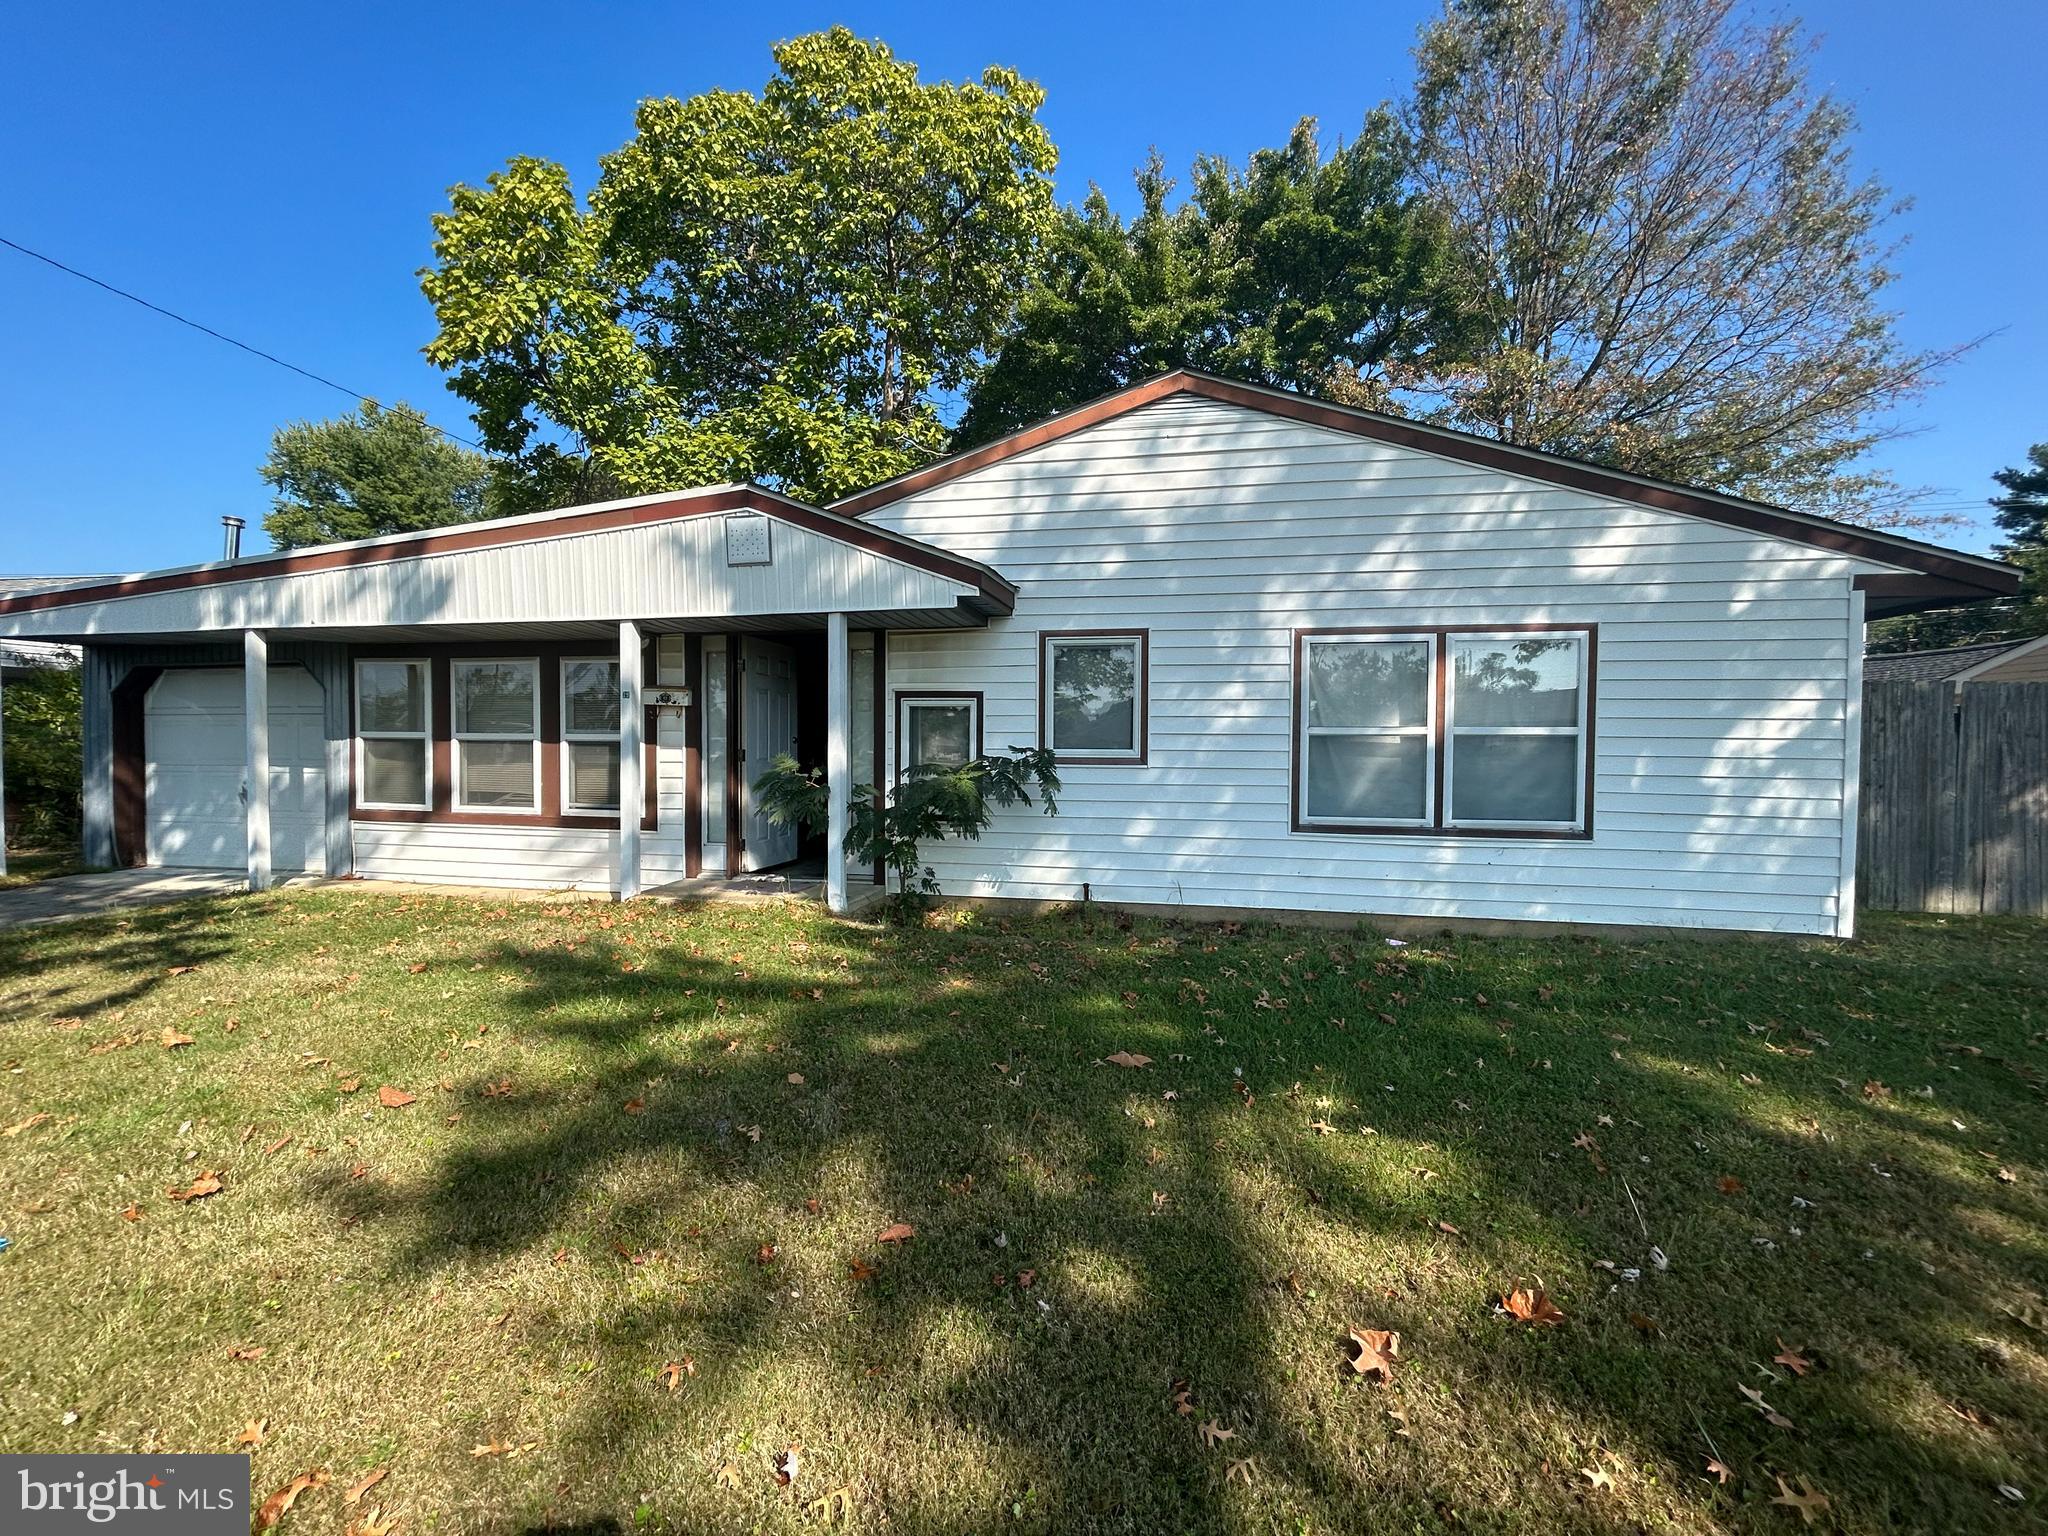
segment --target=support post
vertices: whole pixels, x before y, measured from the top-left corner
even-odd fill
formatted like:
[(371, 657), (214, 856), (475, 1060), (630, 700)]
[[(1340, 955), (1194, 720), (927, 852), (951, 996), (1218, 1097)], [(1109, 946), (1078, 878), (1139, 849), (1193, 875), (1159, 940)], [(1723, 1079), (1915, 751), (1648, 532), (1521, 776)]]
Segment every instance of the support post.
[(244, 714), (246, 754), (243, 793), (245, 804), (245, 842), (247, 881), (250, 891), (265, 891), (272, 883), (267, 639), (261, 632), (253, 629), (244, 631)]
[(620, 901), (631, 900), (640, 894), (644, 755), (642, 693), (642, 638), (637, 624), (628, 620), (619, 625), (619, 693), (620, 723), (619, 821), (617, 895)]
[(1856, 936), (1857, 879), (1862, 735), (1863, 654), (1866, 641), (1866, 593), (1851, 586), (1847, 619), (1848, 663), (1846, 674), (1843, 740), (1840, 857), (1835, 935), (1844, 940)]
[(0, 877), (4, 877), (7, 871), (6, 852), (6, 826), (4, 714), (4, 667), (0, 667)]
[(850, 823), (851, 726), (850, 649), (849, 621), (847, 613), (837, 612), (828, 615), (827, 652), (827, 732), (826, 777), (828, 800), (826, 898), (829, 912), (844, 915), (848, 906), (846, 840)]

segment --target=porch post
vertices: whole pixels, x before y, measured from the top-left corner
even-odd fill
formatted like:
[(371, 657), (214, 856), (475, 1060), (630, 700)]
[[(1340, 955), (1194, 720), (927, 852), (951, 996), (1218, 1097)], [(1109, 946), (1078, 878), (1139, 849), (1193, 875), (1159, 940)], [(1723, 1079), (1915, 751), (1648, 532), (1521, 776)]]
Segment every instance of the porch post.
[(619, 625), (620, 796), (617, 893), (619, 901), (631, 900), (640, 893), (644, 780), (642, 690), (642, 639), (637, 624), (626, 620)]
[(4, 665), (0, 665), (0, 877), (4, 877), (7, 871), (6, 854), (6, 818), (4, 756), (4, 684), (5, 674)]
[(826, 778), (828, 800), (826, 897), (829, 912), (842, 915), (847, 909), (847, 857), (845, 845), (850, 819), (850, 737), (851, 731), (849, 618), (843, 611), (828, 615), (827, 648), (827, 731)]
[(266, 890), (272, 882), (271, 829), (269, 796), (270, 776), (267, 639), (261, 631), (244, 630), (245, 814), (245, 842), (247, 881), (250, 891)]

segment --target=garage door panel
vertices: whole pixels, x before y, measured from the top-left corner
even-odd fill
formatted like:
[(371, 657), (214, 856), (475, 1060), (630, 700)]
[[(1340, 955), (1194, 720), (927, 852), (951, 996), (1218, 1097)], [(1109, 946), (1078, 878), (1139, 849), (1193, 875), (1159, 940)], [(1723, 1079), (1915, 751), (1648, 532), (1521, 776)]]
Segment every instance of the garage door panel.
[[(148, 861), (153, 864), (241, 869), (245, 861), (243, 676), (235, 669), (166, 671), (152, 687), (145, 706), (146, 814)], [(300, 668), (273, 668), (269, 681), (272, 865), (280, 871), (324, 868), (326, 796), (324, 701), (319, 685)]]

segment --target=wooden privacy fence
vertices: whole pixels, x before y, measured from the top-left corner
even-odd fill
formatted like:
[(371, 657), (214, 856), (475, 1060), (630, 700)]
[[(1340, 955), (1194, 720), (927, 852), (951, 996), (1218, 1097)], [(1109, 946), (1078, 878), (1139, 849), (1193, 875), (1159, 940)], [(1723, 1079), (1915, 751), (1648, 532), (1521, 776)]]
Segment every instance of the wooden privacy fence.
[(1862, 698), (1862, 770), (1857, 862), (1860, 902), (1870, 908), (1924, 912), (2048, 915), (2048, 683), (1973, 684), (1886, 682), (1867, 685)]

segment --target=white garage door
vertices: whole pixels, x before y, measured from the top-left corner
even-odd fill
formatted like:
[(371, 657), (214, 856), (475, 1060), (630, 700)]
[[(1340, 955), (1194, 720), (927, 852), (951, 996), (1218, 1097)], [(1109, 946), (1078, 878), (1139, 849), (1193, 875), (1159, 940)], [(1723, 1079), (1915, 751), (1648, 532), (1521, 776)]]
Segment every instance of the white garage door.
[[(153, 865), (242, 869), (245, 865), (243, 677), (239, 669), (167, 670), (150, 688), (145, 709), (147, 860)], [(302, 667), (274, 667), (269, 673), (271, 861), (276, 871), (323, 871), (326, 774), (322, 690)]]

